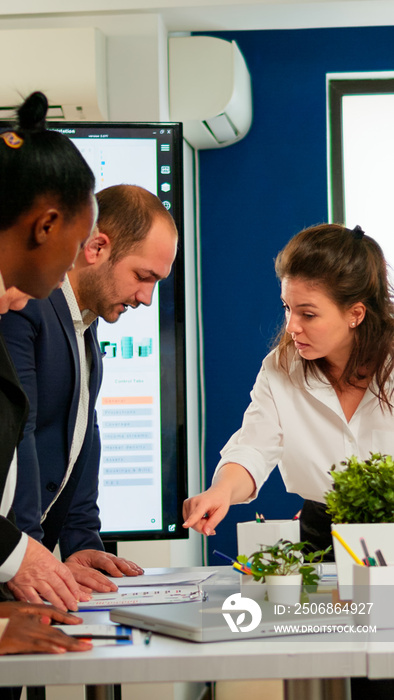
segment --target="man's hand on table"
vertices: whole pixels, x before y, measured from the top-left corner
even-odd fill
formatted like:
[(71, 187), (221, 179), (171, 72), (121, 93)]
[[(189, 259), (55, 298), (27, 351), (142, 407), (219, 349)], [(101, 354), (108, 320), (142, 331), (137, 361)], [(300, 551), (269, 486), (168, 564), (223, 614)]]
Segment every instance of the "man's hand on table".
[(86, 601), (90, 599), (90, 595), (81, 589), (68, 567), (59, 561), (40, 543), (29, 536), (25, 555), (19, 569), (13, 578), (7, 582), (7, 586), (17, 600), (38, 604), (42, 602), (42, 598), (64, 611), (77, 609), (79, 601)]
[(106, 571), (111, 577), (136, 576), (145, 573), (138, 565), (125, 559), (103, 551), (90, 549), (86, 549), (74, 553), (64, 561), (76, 580), (84, 590), (103, 592), (117, 591), (117, 586), (106, 577), (101, 571)]

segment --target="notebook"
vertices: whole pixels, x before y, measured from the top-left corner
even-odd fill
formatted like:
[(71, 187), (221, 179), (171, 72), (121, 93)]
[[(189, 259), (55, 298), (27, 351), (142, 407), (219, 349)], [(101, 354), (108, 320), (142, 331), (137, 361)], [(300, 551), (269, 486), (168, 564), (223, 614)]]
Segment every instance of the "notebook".
[(297, 606), (282, 606), (266, 603), (257, 603), (244, 598), (235, 602), (242, 604), (248, 600), (259, 608), (261, 612), (260, 618), (256, 608), (239, 607), (231, 608), (230, 603), (226, 608), (222, 608), (223, 596), (220, 601), (212, 600), (168, 605), (164, 604), (149, 606), (127, 606), (112, 610), (109, 618), (114, 622), (149, 631), (196, 642), (237, 641), (244, 639), (259, 639), (316, 633), (330, 634), (336, 631), (335, 627), (352, 624), (353, 616), (343, 613), (335, 613), (318, 614), (317, 610), (307, 612), (297, 613)]

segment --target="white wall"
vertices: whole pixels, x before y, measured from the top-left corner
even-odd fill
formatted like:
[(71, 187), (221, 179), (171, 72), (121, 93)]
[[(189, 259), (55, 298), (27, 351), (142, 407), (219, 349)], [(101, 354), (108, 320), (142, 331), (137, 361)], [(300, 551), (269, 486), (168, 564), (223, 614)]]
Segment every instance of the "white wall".
[(5, 19), (10, 27), (35, 18), (40, 22), (45, 22), (56, 16), (68, 21), (79, 15), (82, 19), (86, 15), (106, 17), (127, 15), (134, 17), (142, 13), (160, 14), (169, 31), (198, 31), (264, 29), (274, 29), (341, 26), (369, 26), (390, 25), (394, 23), (394, 6), (392, 0), (306, 0), (302, 2), (295, 0), (228, 0), (69, 0), (36, 0), (16, 0), (12, 2), (0, 1), (0, 23)]

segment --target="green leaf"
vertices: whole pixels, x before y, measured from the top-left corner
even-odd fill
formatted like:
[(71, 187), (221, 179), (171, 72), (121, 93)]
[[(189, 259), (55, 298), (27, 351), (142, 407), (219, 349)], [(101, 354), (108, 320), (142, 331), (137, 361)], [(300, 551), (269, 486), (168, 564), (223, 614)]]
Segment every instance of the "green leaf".
[(241, 555), (237, 556), (237, 561), (241, 564), (247, 564), (248, 562), (248, 557), (245, 555)]
[(309, 553), (304, 555), (303, 551), (310, 542), (303, 542), (293, 543), (287, 540), (280, 540), (273, 545), (262, 545), (260, 551), (252, 553), (248, 558), (241, 554), (237, 559), (241, 563), (245, 563), (249, 562), (251, 571), (255, 580), (260, 580), (268, 575), (290, 575), (296, 573), (301, 573), (303, 577), (303, 583), (306, 585), (315, 585), (319, 578), (314, 567), (311, 562), (321, 562), (326, 554), (333, 548), (330, 546), (325, 550)]

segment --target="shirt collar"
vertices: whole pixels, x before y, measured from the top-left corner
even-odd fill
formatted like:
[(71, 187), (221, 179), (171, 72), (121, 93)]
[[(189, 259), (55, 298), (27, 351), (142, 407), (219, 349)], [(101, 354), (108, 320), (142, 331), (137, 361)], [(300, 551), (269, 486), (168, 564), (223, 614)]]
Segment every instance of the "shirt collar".
[(83, 329), (83, 333), (96, 319), (98, 316), (88, 309), (80, 310), (80, 309), (71, 284), (67, 275), (66, 275), (61, 289), (66, 299), (75, 328)]

